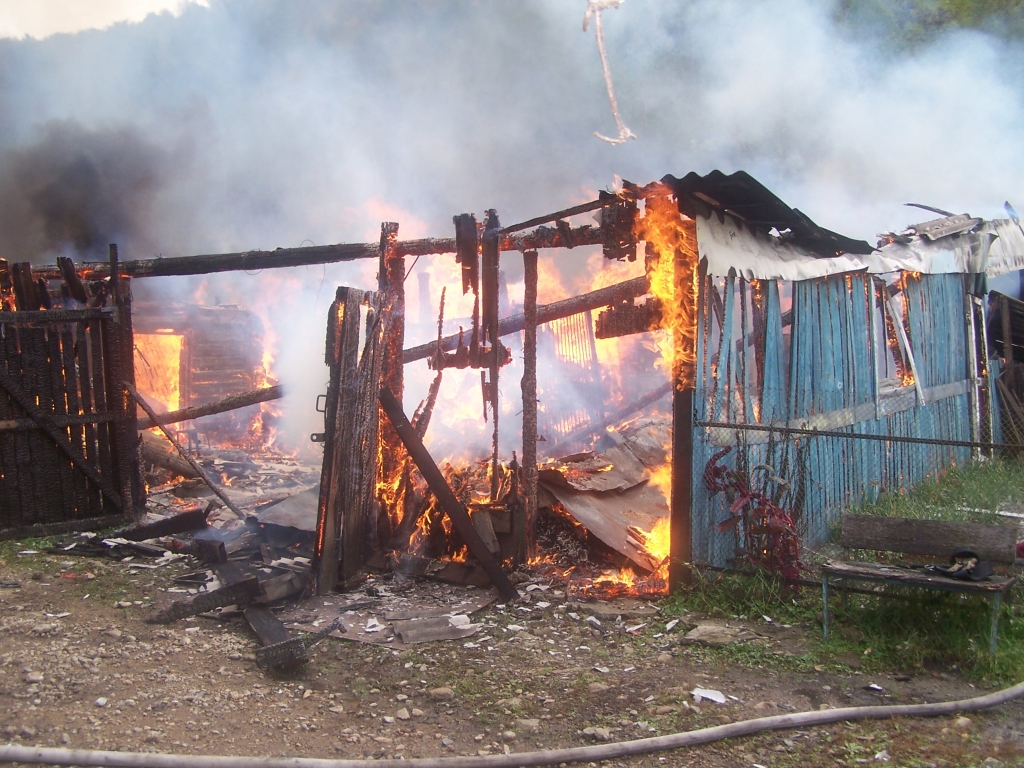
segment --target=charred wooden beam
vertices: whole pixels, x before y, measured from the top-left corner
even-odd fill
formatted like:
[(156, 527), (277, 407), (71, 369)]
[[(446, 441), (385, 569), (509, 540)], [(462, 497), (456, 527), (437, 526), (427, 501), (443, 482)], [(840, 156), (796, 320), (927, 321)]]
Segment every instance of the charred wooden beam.
[[(638, 277), (633, 279), (592, 292), (549, 304), (537, 306), (537, 323), (541, 324), (560, 319), (646, 294), (648, 290), (647, 277)], [(408, 363), (434, 356), (438, 347), (437, 340), (421, 345), (406, 349), (404, 353), (404, 362)], [(525, 326), (525, 314), (516, 314), (500, 320), (498, 326), (498, 336), (504, 336), (521, 331)], [(456, 350), (460, 337), (458, 333), (443, 338), (440, 342), (442, 352)]]
[(480, 563), (504, 599), (510, 600), (519, 598), (518, 592), (478, 534), (466, 510), (456, 497), (439, 469), (406, 417), (401, 404), (387, 388), (382, 388), (378, 398), (382, 409), (394, 428), (409, 454), (445, 512), (450, 518), (472, 554)]
[[(159, 424), (168, 425), (226, 412), (261, 403), (279, 399), (284, 396), (284, 388), (278, 385), (231, 396), (215, 402), (174, 411), (158, 415)], [(137, 420), (137, 429), (141, 431), (158, 426), (158, 422), (149, 417)]]
[(57, 257), (57, 267), (61, 274), (68, 289), (69, 295), (76, 301), (82, 304), (88, 303), (88, 295), (84, 285), (78, 275), (73, 260), (67, 257)]
[(243, 614), (250, 627), (257, 636), (262, 646), (256, 651), (257, 665), (264, 669), (269, 668), (286, 669), (302, 665), (308, 660), (305, 643), (300, 637), (293, 637), (284, 625), (268, 608), (261, 606), (250, 606), (244, 610)]
[[(379, 258), (379, 247), (377, 243), (361, 243), (289, 248), (281, 248), (271, 251), (256, 250), (232, 253), (122, 261), (117, 265), (119, 274), (130, 277), (154, 277), (208, 274), (222, 272), (285, 268), (309, 265), (317, 265)], [(501, 237), (500, 245), (501, 251), (516, 251), (532, 248), (554, 248), (571, 247), (567, 240), (555, 228), (539, 227), (537, 231)], [(452, 253), (456, 251), (455, 238), (429, 238), (417, 240), (400, 241), (395, 244), (395, 255), (411, 256)], [(573, 245), (600, 245), (604, 241), (599, 227), (584, 226), (572, 230)], [(106, 262), (84, 262), (79, 265), (79, 272), (83, 279), (92, 280), (102, 279), (109, 275), (110, 265)], [(49, 279), (62, 279), (63, 275), (57, 266), (36, 268), (33, 274)]]
[[(190, 464), (193, 469), (204, 482), (225, 505), (240, 518), (244, 519), (245, 515), (236, 507), (226, 495), (209, 477), (203, 469), (185, 450), (164, 426), (158, 424), (160, 429), (182, 457)], [(122, 382), (125, 388), (153, 421), (158, 421), (158, 418), (148, 402), (142, 397), (130, 382)]]
[[(384, 331), (381, 350), (382, 362), (380, 385), (389, 389), (401, 402), (404, 392), (404, 374), (403, 351), (405, 332), (405, 257), (396, 252), (396, 247), (399, 224), (395, 222), (382, 222), (381, 227), (379, 274), (379, 288), (386, 304), (386, 312), (390, 319)], [(391, 486), (402, 470), (404, 458), (398, 449), (381, 453), (378, 471), (383, 485)], [(383, 495), (378, 494), (376, 522), (378, 540), (382, 542), (390, 541), (394, 533), (387, 501)], [(397, 436), (389, 423), (380, 423), (379, 440), (384, 445), (397, 447)]]
[(632, 299), (628, 299), (612, 304), (598, 315), (595, 331), (596, 338), (604, 339), (620, 337), (653, 330), (660, 327), (662, 315), (661, 301), (653, 297), (639, 305), (634, 305)]
[(528, 251), (523, 253), (525, 286), (524, 297), (524, 315), (525, 337), (523, 350), (524, 356), (524, 371), (521, 383), (523, 410), (523, 446), (522, 450), (525, 505), (517, 513), (513, 526), (513, 535), (518, 558), (522, 563), (535, 554), (538, 501), (537, 439), (538, 435), (537, 374), (537, 329), (538, 255), (536, 251)]
[(113, 308), (99, 307), (67, 310), (55, 309), (50, 310), (30, 311), (0, 312), (0, 324), (7, 323), (25, 324), (35, 322), (71, 322), (100, 319), (111, 316), (115, 313)]
[(499, 318), (499, 274), (500, 252), (498, 247), (500, 223), (495, 209), (489, 209), (487, 215), (481, 250), (481, 307), (482, 333), (484, 344), (493, 350), (488, 368), (489, 379), (485, 379), (483, 370), (481, 377), (484, 402), (484, 414), (486, 418), (489, 405), (493, 427), (492, 436), (491, 501), (496, 503), (499, 486), (499, 392), (498, 388), (499, 354), (503, 349), (500, 343), (498, 330)]
[(133, 541), (139, 541), (193, 531), (207, 527), (207, 518), (210, 510), (195, 509), (144, 525), (138, 525), (117, 533), (118, 537)]
[(200, 593), (185, 599), (175, 601), (155, 609), (146, 618), (144, 622), (154, 624), (169, 624), (181, 619), (210, 611), (216, 608), (232, 605), (245, 606), (257, 599), (260, 595), (260, 586), (256, 575), (250, 575), (214, 590)]
[(36, 282), (32, 266), (29, 262), (11, 264), (11, 275), (17, 310), (22, 311), (38, 311), (42, 306), (42, 300), (39, 294), (39, 288)]

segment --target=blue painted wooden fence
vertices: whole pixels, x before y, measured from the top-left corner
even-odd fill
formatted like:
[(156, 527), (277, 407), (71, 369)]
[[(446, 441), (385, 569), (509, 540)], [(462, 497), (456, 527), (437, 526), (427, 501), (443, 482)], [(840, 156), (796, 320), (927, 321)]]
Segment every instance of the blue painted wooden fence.
[[(813, 428), (852, 434), (887, 435), (962, 441), (999, 438), (998, 408), (992, 407), (992, 432), (988, 431), (983, 397), (977, 406), (978, 380), (972, 380), (971, 361), (978, 359), (970, 321), (971, 303), (964, 274), (905, 274), (887, 282), (863, 272), (791, 283), (707, 277), (701, 291), (695, 407), (697, 421)], [(740, 470), (795, 516), (805, 549), (822, 543), (842, 511), (876, 499), (880, 493), (905, 491), (973, 458), (971, 448), (698, 426), (694, 434), (692, 522), (694, 562), (727, 567), (735, 559), (738, 531), (719, 532), (716, 525), (728, 516), (725, 495), (710, 496), (701, 479), (710, 457), (728, 445), (733, 449), (720, 463)], [(997, 366), (988, 364), (988, 392)]]

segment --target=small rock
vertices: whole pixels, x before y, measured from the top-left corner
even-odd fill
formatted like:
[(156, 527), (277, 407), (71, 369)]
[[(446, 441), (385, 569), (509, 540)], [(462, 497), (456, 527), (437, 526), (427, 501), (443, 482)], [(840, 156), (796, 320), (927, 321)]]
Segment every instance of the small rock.
[(396, 712), (396, 716), (398, 720), (404, 721), (409, 720), (411, 716), (409, 711), (406, 707), (402, 707)]
[(446, 737), (441, 740), (442, 745), (446, 748), (450, 750), (455, 750), (455, 742), (451, 739)]
[(1005, 768), (1005, 763), (995, 758), (990, 756), (985, 759), (981, 764), (981, 768)]
[(104, 697), (99, 697), (94, 701), (95, 706), (99, 708), (103, 708), (107, 706), (108, 702), (108, 699)]
[(864, 638), (864, 632), (854, 627), (840, 627), (838, 632), (842, 638), (853, 644), (858, 644), (862, 642)]
[(124, 608), (131, 608), (133, 604), (129, 601), (120, 601), (117, 603), (117, 607)]
[(36, 671), (29, 671), (25, 676), (25, 682), (31, 684), (37, 684), (43, 682), (44, 676), (42, 672)]
[(611, 731), (607, 728), (601, 727), (595, 727), (591, 726), (584, 729), (583, 734), (591, 737), (599, 741), (610, 741), (612, 737)]
[(446, 700), (450, 700), (454, 698), (455, 694), (452, 688), (448, 687), (438, 687), (430, 690), (429, 693), (430, 697), (437, 701)]
[(27, 725), (21, 726), (20, 732), (22, 736), (27, 738), (31, 738), (35, 737), (37, 733), (36, 729)]
[(104, 634), (109, 637), (116, 639), (120, 639), (122, 636), (122, 632), (116, 628), (114, 629), (107, 630)]
[(655, 715), (663, 715), (672, 713), (676, 711), (676, 707), (668, 705), (664, 705), (662, 706), (658, 706), (655, 711)]
[(836, 657), (837, 661), (849, 667), (854, 670), (860, 670), (863, 666), (863, 661), (861, 655), (851, 652), (847, 652)]
[(531, 733), (535, 733), (539, 731), (540, 725), (540, 719), (518, 719), (516, 722), (517, 727), (521, 730)]
[(954, 722), (954, 726), (958, 729), (966, 729), (971, 727), (973, 723), (971, 719), (965, 716), (959, 716)]
[(330, 706), (329, 711), (336, 714), (343, 714), (345, 710), (341, 704), (336, 705), (331, 707)]
[(665, 663), (670, 662), (672, 658), (671, 654), (667, 653), (668, 652), (664, 652), (659, 654), (657, 658), (657, 662), (661, 663)]
[(306, 699), (312, 696), (313, 691), (312, 690), (308, 688), (304, 690), (302, 697), (304, 699)]
[(512, 741), (516, 739), (517, 735), (514, 731), (507, 730), (502, 733), (502, 739), (505, 741)]
[(604, 692), (610, 690), (610, 686), (602, 683), (594, 683), (589, 684), (588, 689), (590, 693), (599, 693)]
[(417, 718), (422, 717), (426, 714), (424, 711), (418, 708), (413, 708), (411, 711), (411, 715)]
[(55, 623), (41, 623), (33, 626), (30, 631), (34, 634), (40, 635), (43, 634), (55, 634), (59, 632), (59, 624)]
[(61, 738), (61, 742), (66, 745), (70, 744), (71, 742), (70, 736), (66, 733), (62, 733)]
[(395, 718), (391, 716), (386, 716), (382, 717), (382, 719), (386, 724), (392, 724), (395, 722)]

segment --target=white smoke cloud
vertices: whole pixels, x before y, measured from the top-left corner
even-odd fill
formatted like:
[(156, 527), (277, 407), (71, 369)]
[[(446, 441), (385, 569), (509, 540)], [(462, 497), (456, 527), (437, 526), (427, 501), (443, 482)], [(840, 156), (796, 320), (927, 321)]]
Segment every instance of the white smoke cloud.
[(28, 37), (40, 40), (53, 35), (71, 33), (94, 29), (104, 29), (121, 22), (140, 22), (151, 14), (167, 12), (177, 17), (190, 2), (205, 6), (208, 0), (90, 0), (86, 3), (79, 0), (1, 0), (0, 5), (0, 38), (22, 39)]
[[(404, 222), (401, 234), (451, 235), (453, 214), (496, 207), (506, 224), (588, 199), (617, 176), (644, 183), (670, 173), (746, 170), (823, 226), (863, 239), (922, 218), (901, 204), (910, 200), (985, 216), (1000, 216), (1004, 198), (1024, 209), (1024, 84), (1023, 44), (978, 32), (952, 32), (908, 50), (893, 50), (884, 36), (836, 22), (836, 4), (806, 0), (631, 0), (604, 16), (604, 34), (621, 115), (638, 139), (613, 147), (592, 137), (615, 132), (594, 39), (579, 30), (585, 2), (454, 0), (296, 4), (277, 0), (210, 0), (208, 7), (176, 4), (175, 13), (150, 16), (140, 23), (42, 40), (0, 40), (0, 151), (20, 151), (39, 142), (49, 120), (74, 121), (87, 133), (129, 132), (160, 153), (160, 185), (147, 191), (145, 210), (129, 220), (145, 233), (124, 232), (124, 241), (138, 243), (123, 259), (374, 239), (383, 215)], [(209, 292), (230, 301), (278, 302), (279, 373), (296, 394), (288, 406), (304, 414), (296, 433), (318, 430), (311, 403), (326, 381), (322, 358), (326, 311), (338, 283), (372, 287), (375, 264), (300, 269), (301, 286), (266, 295), (274, 273), (209, 276)], [(188, 298), (200, 283), (199, 278), (150, 282), (150, 288)], [(518, 381), (506, 377), (501, 391), (518, 390)], [(20, 253), (50, 260), (51, 252)], [(503, 259), (514, 272), (518, 256)]]

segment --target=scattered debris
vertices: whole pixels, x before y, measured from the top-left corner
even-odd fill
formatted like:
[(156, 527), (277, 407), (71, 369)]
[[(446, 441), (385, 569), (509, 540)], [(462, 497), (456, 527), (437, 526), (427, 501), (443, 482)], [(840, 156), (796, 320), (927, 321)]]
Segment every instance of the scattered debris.
[(714, 702), (718, 704), (727, 704), (727, 698), (720, 691), (698, 687), (695, 687), (691, 693), (694, 699), (695, 704), (700, 704), (702, 700), (706, 700)]

